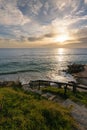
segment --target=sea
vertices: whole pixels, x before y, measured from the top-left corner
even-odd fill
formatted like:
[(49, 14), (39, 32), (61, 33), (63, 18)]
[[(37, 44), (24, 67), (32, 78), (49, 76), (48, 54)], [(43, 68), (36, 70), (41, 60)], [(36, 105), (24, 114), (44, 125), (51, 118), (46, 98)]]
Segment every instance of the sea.
[(78, 64), (87, 64), (87, 50), (86, 48), (84, 49), (81, 48), (77, 49), (56, 48), (33, 48), (15, 49), (2, 49), (1, 47), (0, 52), (0, 81), (13, 81), (20, 80), (22, 84), (26, 84), (30, 82), (30, 80), (49, 80), (62, 82), (75, 81), (75, 79), (69, 74), (68, 74), (62, 70), (67, 70), (67, 65), (75, 63)]

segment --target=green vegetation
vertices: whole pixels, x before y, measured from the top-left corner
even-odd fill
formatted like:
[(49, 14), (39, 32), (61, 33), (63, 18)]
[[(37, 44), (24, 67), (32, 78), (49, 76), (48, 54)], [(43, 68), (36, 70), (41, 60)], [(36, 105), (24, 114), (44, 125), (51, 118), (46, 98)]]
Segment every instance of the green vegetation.
[(4, 88), (0, 88), (0, 130), (76, 130), (76, 124), (74, 120), (72, 118), (69, 113), (69, 110), (67, 110), (56, 103), (54, 103), (43, 98), (41, 96), (37, 94), (26, 92), (24, 92), (21, 88), (3, 87)]
[[(68, 88), (66, 98), (68, 98), (76, 102), (81, 103), (87, 106), (87, 92), (76, 92), (75, 95), (72, 91), (71, 92)], [(45, 92), (50, 92), (59, 96), (63, 98), (65, 98), (64, 93), (64, 89), (60, 88), (52, 87), (48, 87), (46, 88), (42, 88), (42, 91)]]

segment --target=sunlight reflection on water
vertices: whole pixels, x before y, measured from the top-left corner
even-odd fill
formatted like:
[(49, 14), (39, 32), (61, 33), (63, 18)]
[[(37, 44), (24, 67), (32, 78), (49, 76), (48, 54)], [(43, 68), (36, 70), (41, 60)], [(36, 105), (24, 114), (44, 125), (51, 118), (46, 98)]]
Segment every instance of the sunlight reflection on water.
[(68, 64), (73, 63), (82, 63), (87, 64), (87, 49), (73, 49), (55, 48), (49, 48), (51, 49), (45, 48), (36, 49), (32, 48), (34, 49), (0, 49), (0, 80), (17, 80), (18, 74), (22, 82), (28, 82), (31, 80), (42, 79), (59, 80), (59, 81), (72, 80), (72, 78), (71, 76), (64, 73), (61, 71), (66, 69)]

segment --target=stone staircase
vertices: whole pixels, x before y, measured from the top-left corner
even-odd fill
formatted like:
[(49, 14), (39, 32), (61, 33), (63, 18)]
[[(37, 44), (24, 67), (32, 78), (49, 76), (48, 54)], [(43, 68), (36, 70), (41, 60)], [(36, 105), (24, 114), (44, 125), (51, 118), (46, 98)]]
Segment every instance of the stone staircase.
[(69, 99), (64, 100), (66, 101), (62, 100), (63, 99), (51, 93), (42, 93), (42, 91), (35, 89), (33, 90), (27, 86), (23, 86), (23, 88), (25, 91), (29, 91), (40, 94), (42, 96), (48, 99), (49, 100), (56, 102), (65, 107), (69, 109), (70, 109), (71, 115), (78, 123), (79, 124), (78, 129), (79, 130), (87, 130), (87, 109), (84, 105), (82, 106), (83, 105), (78, 105), (78, 104), (74, 102)]
[(79, 123), (79, 130), (87, 130), (87, 108), (84, 106), (79, 105), (69, 99), (68, 99), (63, 102), (63, 106), (67, 108), (70, 108), (72, 117)]

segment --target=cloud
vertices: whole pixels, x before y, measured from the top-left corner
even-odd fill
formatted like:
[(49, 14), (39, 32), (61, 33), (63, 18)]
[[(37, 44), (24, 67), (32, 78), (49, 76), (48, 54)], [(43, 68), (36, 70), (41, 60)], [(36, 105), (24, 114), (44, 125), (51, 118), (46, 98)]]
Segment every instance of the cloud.
[(82, 29), (78, 30), (76, 35), (79, 37), (87, 37), (87, 27), (83, 28), (80, 28)]
[(52, 38), (56, 35), (52, 33), (47, 33), (49, 34), (45, 34), (41, 36), (37, 37), (28, 37), (28, 40), (31, 42), (40, 41), (46, 38)]
[(75, 16), (79, 11), (79, 15), (83, 12), (84, 14), (86, 7), (84, 5), (84, 1), (82, 0), (53, 0), (55, 1), (49, 0), (45, 1), (39, 0), (14, 0), (16, 1), (12, 0), (1, 0), (0, 3), (0, 18), (1, 16), (0, 22), (3, 23), (3, 21), (6, 25), (6, 22), (9, 26), (11, 24), (15, 25), (20, 24), (25, 24), (29, 22), (30, 21), (32, 21), (29, 19), (33, 19), (36, 20), (41, 23), (45, 24), (50, 22), (51, 24), (52, 20), (53, 20), (57, 18), (62, 19), (66, 16), (74, 15)]
[(4, 38), (13, 39), (34, 44), (34, 42), (41, 42), (46, 41), (51, 43), (55, 37), (65, 34), (69, 35), (70, 38), (68, 42), (67, 40), (68, 45), (70, 42), (70, 44), (74, 42), (76, 43), (79, 42), (79, 43), (86, 42), (86, 36), (85, 36), (87, 28), (87, 0), (0, 0), (0, 37)]
[(20, 9), (22, 13), (28, 16), (31, 15), (36, 16), (34, 15), (38, 15), (39, 12), (42, 6), (43, 6), (41, 2), (39, 1), (41, 0), (18, 0), (17, 5), (19, 9)]
[(87, 0), (84, 0), (86, 4), (87, 4)]
[(65, 46), (68, 47), (75, 47), (73, 48), (78, 47), (82, 47), (83, 48), (87, 47), (87, 35), (86, 37), (87, 31), (87, 27), (83, 28), (82, 28), (76, 31), (74, 31), (72, 35), (74, 36), (74, 39), (68, 40), (65, 42)]
[(84, 38), (79, 38), (80, 43), (85, 44), (83, 43), (87, 43), (87, 37), (82, 37)]
[(31, 21), (30, 20), (30, 19), (22, 14), (22, 12), (16, 7), (16, 3), (13, 1), (3, 0), (5, 1), (1, 0), (0, 3), (0, 24), (1, 24), (5, 25), (3, 24), (8, 25), (23, 25)]

